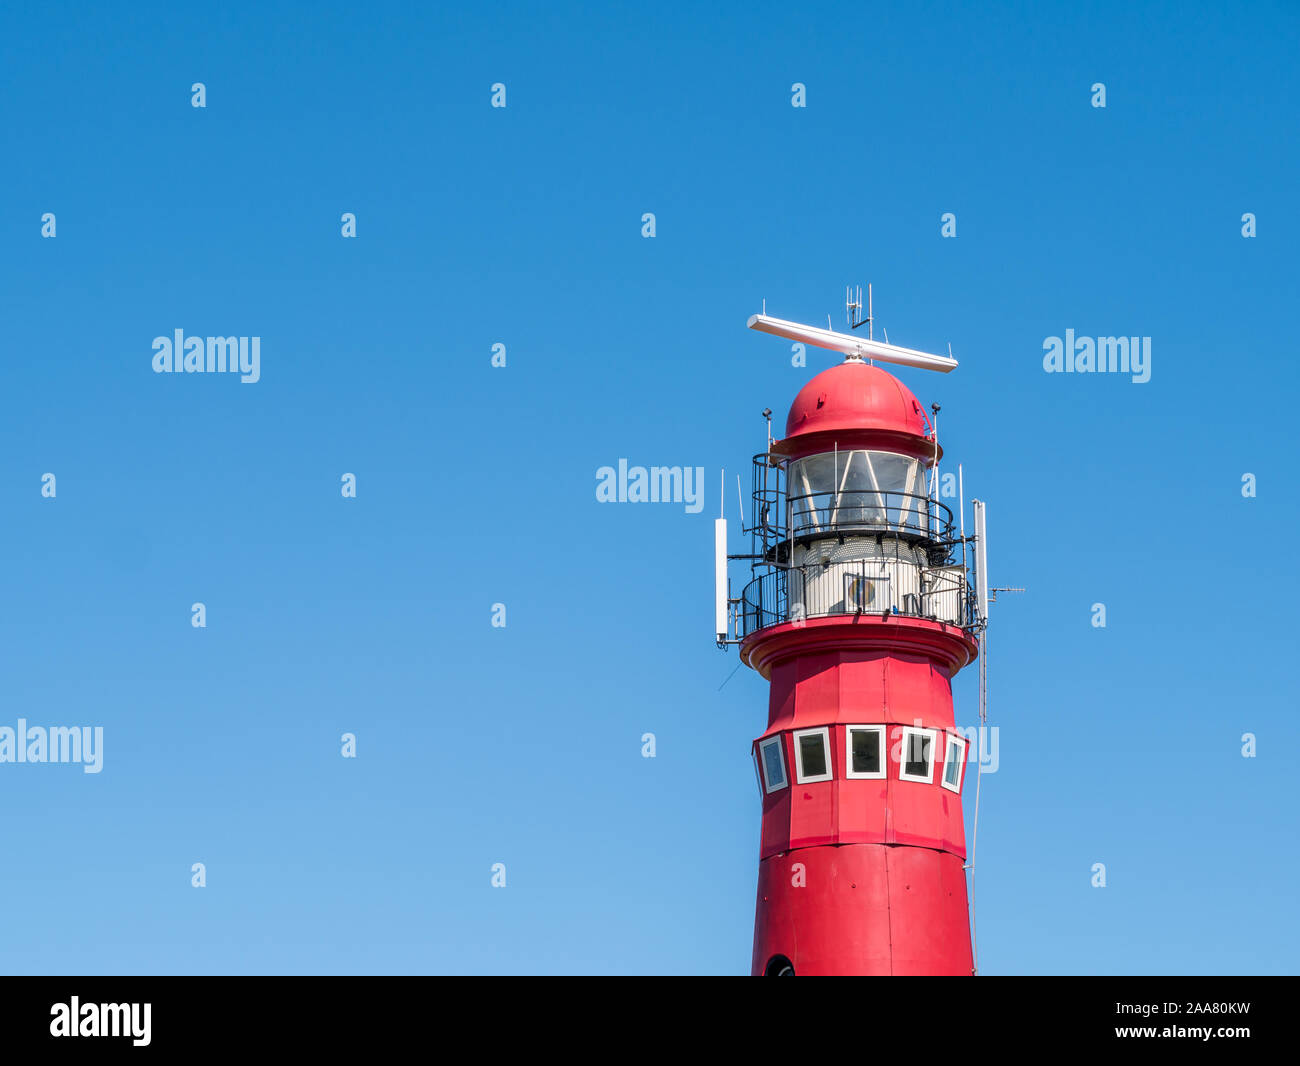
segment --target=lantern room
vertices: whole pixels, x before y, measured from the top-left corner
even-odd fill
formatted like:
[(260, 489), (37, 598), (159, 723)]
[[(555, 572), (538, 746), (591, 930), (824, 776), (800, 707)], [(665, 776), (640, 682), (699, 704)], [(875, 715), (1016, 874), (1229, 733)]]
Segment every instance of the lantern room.
[(785, 437), (754, 458), (752, 542), (753, 577), (736, 603), (734, 629), (739, 640), (758, 629), (790, 621), (841, 614), (901, 614), (965, 626), (971, 618), (965, 559), (953, 557), (964, 545), (954, 528), (953, 512), (937, 499), (937, 465), (942, 456), (930, 418), (912, 392), (889, 372), (852, 357), (809, 380), (796, 396), (787, 419)]

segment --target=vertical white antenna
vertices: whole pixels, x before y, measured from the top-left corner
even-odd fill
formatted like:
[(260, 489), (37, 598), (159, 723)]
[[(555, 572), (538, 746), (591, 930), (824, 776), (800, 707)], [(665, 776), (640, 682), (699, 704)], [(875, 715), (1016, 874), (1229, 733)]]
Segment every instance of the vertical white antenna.
[(963, 545), (965, 541), (964, 518), (964, 494), (963, 473), (962, 464), (959, 464), (959, 511), (960, 533)]
[(722, 644), (726, 641), (728, 633), (728, 607), (729, 591), (726, 544), (727, 540), (727, 525), (723, 512), (725, 492), (725, 468), (722, 472), (722, 492), (720, 496), (720, 516), (715, 522), (715, 630), (717, 643)]
[[(930, 485), (930, 495), (933, 502), (937, 505), (939, 492), (939, 451), (937, 427), (937, 423), (940, 407), (936, 404), (931, 404), (934, 420), (932, 428), (934, 436), (934, 449)], [(939, 522), (938, 506), (930, 508), (932, 516), (931, 527), (932, 533), (936, 528)]]
[(728, 594), (729, 590), (726, 559), (727, 524), (725, 518), (720, 518), (715, 521), (715, 630), (717, 642), (721, 644), (727, 640), (728, 630)]
[[(986, 627), (988, 615), (988, 602), (989, 588), (987, 574), (987, 556), (985, 503), (975, 498), (973, 505), (976, 547), (976, 585), (977, 607), (981, 628)], [(984, 710), (981, 703), (981, 715)]]
[(939, 411), (938, 406), (932, 404), (932, 411), (934, 418), (932, 429), (934, 437), (934, 443), (930, 494), (936, 501), (938, 497), (939, 453), (937, 426)]
[(742, 527), (742, 537), (744, 532), (744, 522), (745, 524), (743, 505), (743, 495), (740, 475), (738, 473), (737, 478), (738, 504)]

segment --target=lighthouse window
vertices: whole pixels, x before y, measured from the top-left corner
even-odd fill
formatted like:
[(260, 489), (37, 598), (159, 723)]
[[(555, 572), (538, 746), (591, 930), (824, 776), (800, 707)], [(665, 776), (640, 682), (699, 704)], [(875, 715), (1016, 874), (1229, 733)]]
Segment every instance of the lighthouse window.
[(884, 737), (885, 727), (881, 725), (865, 726), (856, 725), (847, 727), (846, 762), (847, 767), (846, 774), (848, 778), (861, 779), (886, 777), (882, 756), (884, 748)]
[(761, 741), (759, 745), (763, 770), (766, 792), (770, 793), (779, 790), (787, 785), (781, 742), (781, 738), (777, 736)]
[(906, 727), (903, 730), (903, 742), (902, 757), (899, 776), (900, 780), (933, 783), (933, 755), (935, 747), (936, 734), (935, 730)]
[(829, 759), (829, 727), (796, 731), (793, 735), (795, 747), (797, 782), (803, 784), (830, 780), (832, 776)]
[(791, 508), (791, 525), (796, 532), (820, 530), (828, 526), (865, 526), (874, 528), (921, 529), (926, 525), (927, 511), (924, 464), (909, 456), (882, 451), (848, 450), (817, 454), (791, 463), (788, 478), (788, 491)]
[(948, 736), (946, 742), (946, 758), (941, 783), (945, 789), (955, 792), (960, 792), (966, 754), (966, 739), (954, 736)]

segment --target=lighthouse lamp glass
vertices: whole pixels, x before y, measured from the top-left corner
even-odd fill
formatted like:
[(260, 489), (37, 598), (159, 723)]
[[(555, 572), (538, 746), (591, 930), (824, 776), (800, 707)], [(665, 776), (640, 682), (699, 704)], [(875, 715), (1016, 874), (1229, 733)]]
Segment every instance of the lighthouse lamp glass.
[(883, 451), (849, 450), (815, 454), (791, 463), (788, 475), (788, 493), (791, 503), (791, 523), (796, 532), (815, 531), (826, 527), (867, 525), (919, 530), (925, 528), (924, 497), (924, 464), (912, 457)]

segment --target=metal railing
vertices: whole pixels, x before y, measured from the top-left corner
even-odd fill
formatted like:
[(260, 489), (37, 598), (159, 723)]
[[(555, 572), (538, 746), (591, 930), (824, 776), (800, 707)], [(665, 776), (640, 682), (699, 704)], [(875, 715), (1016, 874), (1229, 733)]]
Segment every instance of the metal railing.
[(814, 536), (831, 532), (860, 531), (889, 534), (933, 541), (947, 542), (953, 540), (953, 515), (949, 508), (928, 496), (898, 491), (878, 490), (835, 491), (788, 496), (788, 530), (793, 537)]
[(974, 595), (961, 566), (922, 567), (890, 560), (863, 559), (776, 569), (755, 578), (744, 589), (739, 600), (733, 603), (733, 630), (739, 640), (762, 628), (787, 622), (827, 616), (890, 613), (934, 620), (968, 628), (974, 617)]

